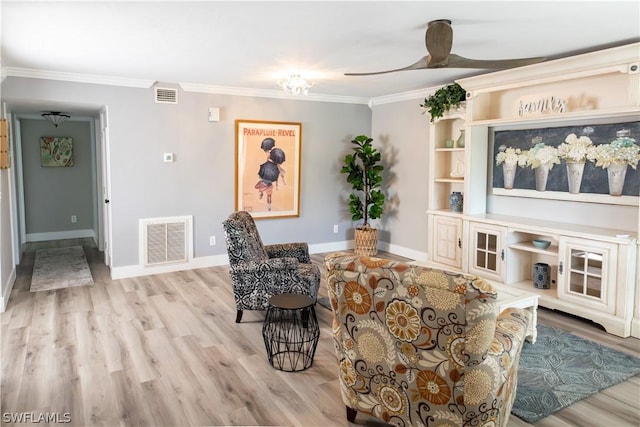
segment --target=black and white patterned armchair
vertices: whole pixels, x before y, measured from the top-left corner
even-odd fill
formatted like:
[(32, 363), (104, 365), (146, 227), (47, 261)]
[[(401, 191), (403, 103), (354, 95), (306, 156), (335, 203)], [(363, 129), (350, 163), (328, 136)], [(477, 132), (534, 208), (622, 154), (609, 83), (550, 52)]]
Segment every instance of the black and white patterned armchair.
[(223, 223), (225, 234), (230, 267), (230, 273), (237, 310), (236, 323), (240, 322), (244, 310), (265, 310), (268, 306), (268, 300), (272, 295), (284, 293), (293, 293), (309, 295), (316, 302), (321, 276), (319, 267), (311, 263), (307, 243), (291, 243), (268, 245), (263, 245), (253, 218), (248, 212), (240, 211), (231, 214)]

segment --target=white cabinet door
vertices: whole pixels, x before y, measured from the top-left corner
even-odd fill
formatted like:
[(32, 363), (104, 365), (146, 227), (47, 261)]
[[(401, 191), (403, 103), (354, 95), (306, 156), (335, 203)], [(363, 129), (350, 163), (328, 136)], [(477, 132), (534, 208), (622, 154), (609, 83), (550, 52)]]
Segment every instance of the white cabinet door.
[(504, 251), (506, 235), (506, 227), (470, 222), (469, 227), (470, 235), (468, 257), (469, 273), (485, 278), (504, 282)]
[(461, 269), (462, 267), (462, 219), (457, 217), (433, 215), (433, 232), (434, 232), (431, 258), (434, 262)]
[(618, 245), (611, 243), (589, 240), (564, 238), (560, 240), (559, 250), (562, 260), (559, 267), (558, 278), (559, 282), (558, 291), (558, 297), (582, 306), (613, 314), (616, 306), (616, 272)]

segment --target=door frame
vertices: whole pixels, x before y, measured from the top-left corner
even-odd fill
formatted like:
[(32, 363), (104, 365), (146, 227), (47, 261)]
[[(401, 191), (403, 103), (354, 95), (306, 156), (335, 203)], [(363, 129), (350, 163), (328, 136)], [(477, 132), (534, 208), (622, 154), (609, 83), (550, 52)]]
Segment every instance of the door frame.
[[(112, 258), (111, 245), (111, 208), (105, 209), (104, 198), (105, 193), (110, 194), (109, 154), (108, 135), (108, 123), (107, 106), (103, 105), (93, 113), (87, 113), (83, 119), (89, 121), (94, 166), (92, 170), (94, 184), (93, 195), (95, 211), (94, 220), (98, 222), (94, 224), (94, 229), (97, 233), (96, 238), (96, 243), (100, 251), (105, 250), (105, 264), (110, 267)], [(23, 245), (27, 242), (24, 191), (24, 176), (22, 153), (22, 135), (20, 123), (20, 119), (37, 119), (42, 118), (35, 114), (14, 114), (12, 118), (14, 141), (13, 163), (15, 172), (13, 187), (15, 191), (16, 202), (13, 207), (13, 216), (16, 220), (13, 229), (16, 234), (13, 248), (16, 265), (21, 262)]]
[(99, 229), (98, 236), (98, 247), (104, 254), (104, 262), (106, 266), (111, 267), (112, 261), (112, 236), (111, 205), (110, 201), (111, 193), (110, 166), (110, 151), (108, 117), (108, 105), (103, 105), (100, 110), (96, 135), (97, 192), (98, 192), (97, 209)]

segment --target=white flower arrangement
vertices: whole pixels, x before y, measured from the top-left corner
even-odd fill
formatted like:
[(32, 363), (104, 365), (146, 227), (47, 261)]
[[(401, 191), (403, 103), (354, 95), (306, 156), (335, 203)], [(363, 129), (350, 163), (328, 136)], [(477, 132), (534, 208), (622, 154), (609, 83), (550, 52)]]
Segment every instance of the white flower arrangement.
[(525, 153), (527, 154), (527, 158), (526, 165), (531, 167), (533, 169), (540, 167), (542, 165), (546, 165), (551, 170), (554, 164), (559, 164), (560, 160), (557, 147), (549, 146), (543, 143), (537, 143), (532, 149)]
[(587, 154), (587, 158), (591, 161), (598, 167), (605, 169), (612, 164), (622, 164), (626, 163), (635, 169), (640, 159), (640, 148), (636, 143), (635, 139), (628, 137), (619, 137), (610, 143), (590, 147)]
[(503, 163), (510, 164), (516, 164), (516, 163), (520, 166), (525, 166), (527, 158), (526, 154), (523, 154), (522, 150), (519, 148), (500, 146), (499, 151), (496, 156), (496, 165), (499, 165)]
[(558, 157), (567, 161), (576, 162), (586, 162), (588, 151), (593, 145), (591, 139), (587, 136), (582, 136), (578, 137), (573, 132), (566, 137), (565, 142), (561, 144), (557, 147), (558, 153)]

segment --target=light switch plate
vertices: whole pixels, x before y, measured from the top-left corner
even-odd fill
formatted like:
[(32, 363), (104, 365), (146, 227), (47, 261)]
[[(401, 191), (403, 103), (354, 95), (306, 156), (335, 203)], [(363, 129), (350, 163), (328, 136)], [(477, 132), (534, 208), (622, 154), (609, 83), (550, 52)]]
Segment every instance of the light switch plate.
[(163, 158), (165, 163), (170, 163), (174, 161), (174, 157), (173, 153), (164, 153)]

